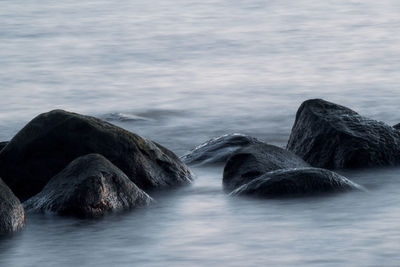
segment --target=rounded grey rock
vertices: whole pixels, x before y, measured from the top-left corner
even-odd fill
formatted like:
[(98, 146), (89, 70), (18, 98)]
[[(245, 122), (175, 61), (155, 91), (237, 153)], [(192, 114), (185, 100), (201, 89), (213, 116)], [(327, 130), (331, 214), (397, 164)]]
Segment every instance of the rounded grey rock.
[(361, 116), (351, 109), (320, 99), (305, 100), (302, 104), (297, 112), (295, 122), (287, 145), (287, 149), (295, 153), (313, 166), (318, 167), (331, 169), (342, 168), (352, 168), (399, 165), (400, 163), (400, 131), (382, 122), (366, 118)]
[(285, 169), (269, 172), (236, 189), (230, 195), (234, 196), (243, 195), (265, 198), (287, 197), (310, 196), (329, 193), (353, 191), (364, 191), (365, 189), (361, 186), (336, 173), (328, 170), (316, 168), (299, 168), (295, 169)]
[(225, 166), (223, 176), (223, 187), (226, 192), (230, 192), (240, 186), (249, 182), (255, 178), (267, 172), (279, 169), (305, 167), (310, 166), (303, 160), (292, 152), (279, 147), (263, 143), (257, 143), (237, 150), (228, 160)]
[(107, 213), (121, 211), (149, 205), (152, 201), (152, 198), (139, 188), (119, 169), (104, 157), (98, 154), (90, 154), (78, 158), (70, 163), (67, 167), (49, 181), (42, 191), (25, 202), (24, 205), (27, 212), (39, 212), (81, 217), (99, 217)]

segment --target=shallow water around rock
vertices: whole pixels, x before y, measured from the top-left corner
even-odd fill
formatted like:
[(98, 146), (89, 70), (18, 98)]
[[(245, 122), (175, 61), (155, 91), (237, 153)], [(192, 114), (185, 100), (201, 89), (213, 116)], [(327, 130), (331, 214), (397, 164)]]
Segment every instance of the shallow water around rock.
[[(236, 132), (250, 135), (274, 145), (285, 146), (299, 106), (305, 99), (320, 98), (349, 107), (362, 115), (394, 125), (400, 122), (399, 108), (400, 30), (399, 0), (331, 1), (290, 0), (286, 1), (188, 0), (142, 1), (41, 1), (3, 0), (0, 9), (0, 141), (8, 141), (24, 125), (37, 114), (58, 108), (108, 119), (113, 123), (160, 143), (180, 156), (213, 137)], [(304, 265), (308, 266), (373, 265), (396, 265), (400, 260), (400, 168), (370, 169), (341, 173), (355, 182), (368, 188), (368, 193), (355, 192), (325, 197), (278, 200), (262, 200), (229, 197), (222, 191), (222, 168), (193, 168), (198, 177), (194, 185), (160, 195), (152, 195), (158, 202), (152, 207), (92, 221), (47, 216), (27, 215), (27, 228), (22, 233), (0, 238), (0, 266), (205, 266)]]
[(281, 200), (263, 200), (230, 197), (221, 191), (220, 170), (215, 168), (194, 169), (199, 177), (195, 185), (154, 196), (159, 202), (150, 208), (105, 217), (100, 221), (70, 219), (51, 216), (29, 216), (26, 230), (9, 238), (2, 238), (0, 242), (0, 266), (69, 266), (73, 265), (98, 266), (122, 265), (155, 266), (199, 266), (220, 264), (225, 266), (251, 266), (267, 262), (272, 265), (388, 265), (400, 259), (398, 252), (400, 209), (397, 205), (400, 199), (400, 169), (361, 171), (352, 174), (353, 180), (362, 184), (370, 189), (369, 193), (352, 192), (326, 197), (289, 199)]

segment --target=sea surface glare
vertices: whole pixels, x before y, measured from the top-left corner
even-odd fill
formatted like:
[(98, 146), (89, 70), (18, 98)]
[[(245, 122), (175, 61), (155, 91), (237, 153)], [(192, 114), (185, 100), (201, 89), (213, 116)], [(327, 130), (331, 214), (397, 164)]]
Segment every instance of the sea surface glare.
[[(57, 108), (97, 116), (162, 144), (180, 156), (210, 138), (227, 133), (238, 132), (248, 134), (278, 146), (285, 146), (298, 108), (302, 101), (317, 97), (350, 107), (361, 114), (393, 125), (400, 122), (400, 0), (365, 1), (333, 0), (322, 1), (300, 0), (240, 0), (90, 1), (38, 1), (0, 0), (0, 141), (8, 140), (31, 119), (38, 114)], [(80, 220), (53, 216), (28, 215), (26, 230), (11, 237), (0, 237), (0, 266), (244, 266), (394, 266), (400, 263), (400, 168), (368, 169), (341, 173), (369, 189), (368, 193), (349, 193), (326, 197), (278, 200), (259, 200), (229, 197), (222, 190), (222, 167), (195, 167), (197, 179), (192, 186), (152, 195), (159, 202), (149, 208), (106, 217), (100, 220)]]

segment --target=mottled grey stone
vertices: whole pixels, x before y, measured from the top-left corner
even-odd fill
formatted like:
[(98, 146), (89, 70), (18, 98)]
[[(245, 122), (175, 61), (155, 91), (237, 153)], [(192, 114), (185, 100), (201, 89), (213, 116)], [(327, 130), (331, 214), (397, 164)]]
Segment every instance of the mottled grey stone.
[(104, 157), (98, 154), (91, 154), (77, 158), (64, 169), (50, 180), (41, 192), (31, 198), (23, 204), (28, 212), (47, 212), (80, 217), (98, 217), (111, 212), (116, 212), (149, 205), (152, 201), (152, 198), (139, 188), (119, 169)]
[(22, 230), (25, 226), (25, 216), (24, 209), (22, 205), (19, 200), (2, 180), (0, 177), (0, 233), (9, 233), (18, 231)]
[(295, 122), (286, 148), (298, 155), (313, 166), (332, 169), (339, 168), (353, 168), (398, 165), (400, 164), (400, 132), (392, 127), (382, 122), (366, 118), (361, 116), (351, 109), (319, 99), (306, 100), (297, 111)]

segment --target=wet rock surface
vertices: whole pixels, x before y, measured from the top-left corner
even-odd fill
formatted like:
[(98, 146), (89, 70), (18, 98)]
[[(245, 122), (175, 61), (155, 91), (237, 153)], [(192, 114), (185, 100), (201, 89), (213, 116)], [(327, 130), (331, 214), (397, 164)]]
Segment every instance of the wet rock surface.
[(263, 143), (258, 143), (239, 149), (230, 157), (225, 166), (223, 176), (223, 186), (225, 191), (229, 192), (265, 173), (271, 171), (281, 169), (304, 167), (308, 167), (310, 165), (293, 153), (287, 150), (271, 145)]
[(101, 118), (107, 121), (111, 121), (128, 122), (138, 122), (149, 121), (149, 119), (144, 117), (141, 117), (137, 115), (133, 114), (116, 112), (117, 113), (109, 113), (102, 116)]
[(298, 155), (313, 166), (332, 169), (339, 168), (353, 168), (396, 165), (400, 165), (400, 132), (392, 127), (382, 122), (366, 118), (361, 116), (351, 109), (320, 99), (305, 100), (302, 104), (297, 112), (295, 122), (286, 148)]
[(192, 179), (192, 174), (185, 164), (172, 152), (160, 145), (109, 123), (96, 118), (60, 110), (56, 110), (39, 115), (26, 125), (10, 142), (0, 153), (0, 175), (7, 184), (21, 200), (25, 200), (41, 191), (48, 181), (77, 157), (92, 153), (98, 153), (104, 156), (120, 169), (139, 187), (143, 190), (175, 186), (190, 183)]
[(210, 140), (198, 146), (192, 150), (188, 153), (181, 157), (182, 161), (188, 164), (204, 165), (209, 164), (221, 164), (225, 163), (230, 156), (236, 151), (241, 148), (253, 144), (260, 143), (260, 141), (255, 138), (243, 134), (236, 133), (232, 134), (228, 134), (217, 137)]
[(15, 232), (22, 230), (25, 226), (25, 216), (24, 209), (22, 205), (19, 200), (2, 180), (0, 177), (0, 234)]
[(4, 142), (0, 142), (0, 151), (10, 142), (6, 141), (2, 141)]
[(359, 191), (364, 191), (364, 188), (352, 182), (346, 178), (338, 174), (328, 170), (316, 168), (298, 168), (296, 169), (284, 169), (266, 173), (246, 184), (238, 188), (231, 193), (232, 196), (244, 195), (265, 198), (288, 197), (293, 197), (310, 196), (329, 193), (343, 192), (356, 190)]
[(98, 217), (111, 212), (116, 212), (149, 205), (152, 201), (152, 198), (139, 188), (119, 169), (104, 157), (98, 154), (90, 154), (85, 156), (80, 157), (72, 162), (63, 170), (49, 181), (42, 191), (24, 203), (27, 212), (43, 212), (56, 213), (60, 215), (64, 215), (82, 217)]

